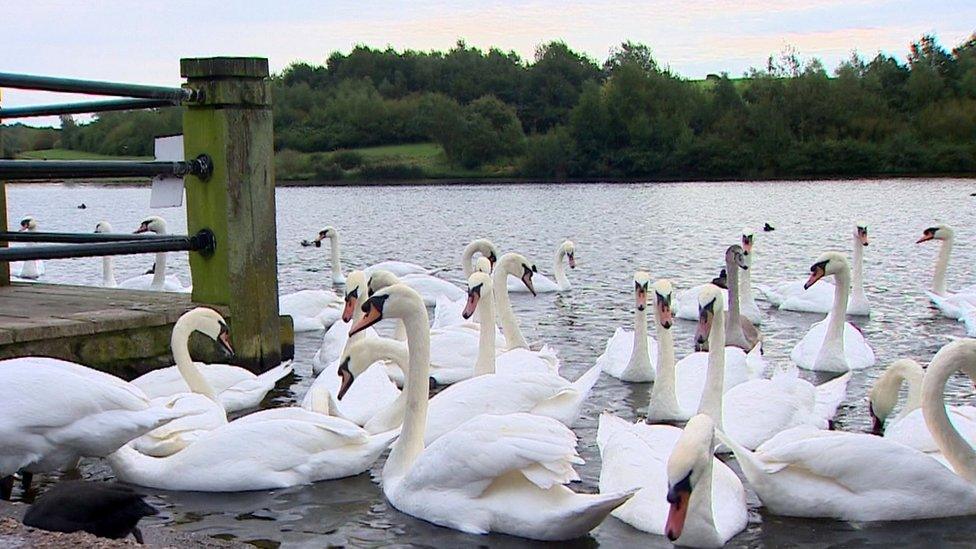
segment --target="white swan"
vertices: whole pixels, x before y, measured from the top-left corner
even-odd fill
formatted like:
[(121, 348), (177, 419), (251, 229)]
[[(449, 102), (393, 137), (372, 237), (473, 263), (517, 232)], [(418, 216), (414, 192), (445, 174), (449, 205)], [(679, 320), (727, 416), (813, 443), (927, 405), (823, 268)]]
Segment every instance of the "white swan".
[(296, 407), (265, 410), (251, 414), (208, 432), (180, 452), (161, 458), (142, 455), (130, 446), (124, 446), (106, 458), (117, 478), (125, 482), (166, 490), (228, 492), (276, 489), (357, 475), (367, 470), (396, 437), (396, 431), (372, 435), (348, 420)]
[[(400, 391), (387, 374), (387, 363), (393, 368), (406, 361), (406, 348), (403, 342), (368, 334), (364, 331), (352, 336), (337, 358), (317, 376), (301, 404), (303, 408), (311, 409), (314, 403), (314, 389), (321, 388), (337, 395), (341, 387), (340, 369), (363, 372), (357, 384), (336, 405), (336, 412), (358, 425), (366, 427), (368, 432), (374, 434), (390, 430), (398, 425), (394, 425), (384, 428), (370, 428), (370, 421), (384, 409), (392, 404), (400, 394)], [(353, 324), (363, 316), (359, 314), (353, 319)], [(378, 367), (368, 368), (375, 363), (379, 363)], [(351, 328), (352, 324), (345, 324)]]
[[(749, 380), (761, 377), (766, 365), (757, 347), (748, 354), (737, 347), (724, 346), (726, 317), (721, 289), (709, 283), (699, 294), (700, 306), (699, 324), (695, 338), (698, 345), (708, 340), (709, 352), (695, 352), (674, 363), (673, 334), (662, 322), (668, 318), (665, 312), (671, 302), (672, 288), (670, 281), (660, 280), (655, 285), (657, 305), (655, 313), (658, 341), (657, 380), (652, 388), (647, 422), (663, 422), (684, 421), (690, 418), (706, 400), (718, 398), (721, 393)], [(711, 372), (720, 366), (721, 374)]]
[(302, 290), (279, 296), (279, 314), (293, 317), (294, 332), (320, 331), (330, 327), (342, 317), (343, 300), (332, 290), (324, 289), (322, 290)]
[(486, 239), (476, 239), (468, 244), (463, 251), (461, 260), (462, 270), (466, 280), (474, 271), (482, 269), (476, 264), (472, 266), (472, 261), (475, 253), (479, 253), (482, 255), (477, 259), (485, 258), (489, 263), (488, 270), (484, 271), (490, 273), (500, 254), (496, 246), (490, 241)]
[(501, 328), (506, 340), (506, 349), (522, 348), (528, 349), (529, 345), (522, 333), (517, 319), (512, 310), (508, 287), (508, 279), (509, 275), (517, 277), (532, 295), (536, 295), (533, 278), (538, 271), (537, 267), (531, 263), (521, 254), (510, 252), (503, 255), (499, 260), (492, 273), (492, 279), (495, 301), (495, 306), (498, 312)]
[[(607, 514), (630, 497), (630, 492), (602, 495), (576, 494), (564, 485), (579, 478), (572, 466), (581, 461), (575, 451), (576, 437), (568, 428), (553, 419), (530, 414), (478, 415), (425, 447), (425, 434), (428, 418), (429, 320), (421, 297), (406, 285), (396, 285), (377, 291), (364, 305), (366, 316), (353, 329), (354, 333), (385, 318), (400, 318), (406, 326), (409, 354), (409, 366), (404, 390), (407, 396), (402, 434), (393, 447), (382, 473), (383, 491), (391, 505), (402, 512), (438, 525), (478, 534), (493, 532), (544, 540), (564, 540), (582, 536), (603, 521)], [(356, 377), (345, 374), (342, 389), (347, 390)]]
[(663, 425), (632, 424), (605, 412), (600, 418), (597, 437), (602, 463), (599, 484), (601, 493), (638, 488), (639, 490), (631, 500), (613, 511), (613, 516), (642, 531), (667, 536), (679, 545), (695, 547), (720, 547), (747, 525), (748, 514), (742, 482), (730, 468), (713, 456), (714, 423), (707, 415), (692, 417), (684, 429)]
[[(207, 364), (196, 362), (194, 364), (213, 391), (222, 407), (229, 413), (256, 407), (280, 379), (291, 373), (292, 369), (291, 360), (258, 375), (240, 367), (223, 364)], [(150, 371), (130, 382), (151, 398), (162, 397), (191, 392), (177, 366), (171, 366)]]
[[(114, 270), (114, 256), (105, 256), (102, 258), (103, 270), (102, 287), (113, 288), (118, 287), (118, 283), (115, 277)], [(109, 222), (105, 221), (100, 221), (96, 226), (94, 232), (97, 233), (113, 233), (113, 228)]]
[[(771, 288), (762, 289), (768, 300), (782, 310), (819, 313), (827, 313), (832, 310), (834, 294), (834, 289), (827, 283), (806, 288), (804, 281), (794, 281), (787, 283), (783, 283)], [(853, 278), (848, 282), (852, 284), (846, 309), (847, 315), (862, 316), (870, 316), (870, 305), (866, 297), (863, 284), (864, 276), (863, 258), (864, 250), (869, 244), (868, 229), (866, 223), (858, 222), (853, 229)]]
[(742, 230), (741, 241), (741, 245), (747, 268), (741, 272), (739, 284), (741, 313), (755, 325), (761, 325), (763, 321), (763, 315), (757, 305), (752, 287), (751, 278), (754, 268), (756, 256), (755, 245), (755, 232), (751, 229), (747, 228)]
[(969, 286), (953, 293), (947, 292), (945, 277), (954, 241), (954, 230), (946, 225), (939, 225), (925, 229), (922, 236), (917, 242), (918, 243), (934, 240), (942, 241), (937, 261), (930, 291), (926, 292), (931, 302), (948, 318), (964, 320), (965, 314), (969, 306), (976, 307), (976, 285)]
[[(155, 261), (152, 274), (141, 275), (127, 279), (118, 284), (119, 288), (124, 289), (158, 291), (185, 293), (190, 291), (190, 287), (184, 287), (178, 277), (166, 274), (167, 252), (160, 252), (155, 255)], [(158, 235), (167, 235), (167, 226), (165, 220), (157, 216), (151, 216), (142, 221), (135, 233), (138, 234), (152, 232)]]
[(618, 328), (608, 341), (603, 353), (597, 359), (596, 363), (607, 374), (627, 382), (651, 382), (655, 380), (656, 363), (651, 360), (651, 352), (657, 359), (657, 342), (647, 334), (647, 299), (650, 282), (650, 274), (639, 270), (634, 275), (635, 312), (634, 317), (634, 330)]
[[(469, 280), (469, 305), (465, 313), (469, 315), (476, 311), (482, 317), (478, 357), (473, 376), (447, 387), (430, 400), (425, 441), (429, 444), (465, 421), (483, 413), (504, 414), (525, 412), (550, 417), (570, 427), (578, 420), (581, 408), (599, 377), (600, 369), (593, 367), (573, 383), (557, 375), (558, 363), (554, 353), (545, 348), (538, 353), (519, 348), (496, 355), (493, 304), (491, 298), (491, 278), (485, 273), (474, 273)], [(365, 338), (349, 347), (343, 354), (340, 376), (353, 376), (358, 382), (345, 394), (339, 405), (362, 383), (373, 384), (367, 377), (378, 358), (392, 360), (398, 369), (408, 376), (409, 362), (407, 345), (403, 342), (379, 338)], [(401, 393), (394, 403), (377, 412), (364, 427), (371, 432), (382, 432), (399, 426), (403, 420), (406, 395)], [(380, 394), (375, 388), (368, 393)]]
[(182, 315), (173, 327), (171, 338), (171, 348), (176, 364), (176, 368), (191, 392), (181, 395), (164, 396), (153, 399), (153, 403), (162, 404), (176, 396), (180, 396), (184, 407), (194, 406), (194, 412), (186, 415), (152, 431), (133, 441), (134, 448), (143, 454), (160, 457), (173, 454), (191, 444), (203, 434), (227, 423), (226, 413), (212, 388), (191, 358), (188, 345), (190, 336), (195, 330), (222, 344), (225, 350), (232, 353), (227, 326), (220, 314), (210, 308), (198, 307)]
[(850, 290), (850, 267), (843, 254), (836, 252), (828, 252), (823, 254), (811, 268), (811, 274), (806, 284), (807, 288), (812, 286), (823, 277), (833, 275), (836, 280), (834, 287), (834, 305), (830, 314), (823, 320), (813, 325), (808, 332), (792, 350), (791, 359), (800, 367), (808, 370), (834, 372), (843, 372), (871, 367), (875, 361), (875, 355), (859, 330), (849, 323), (845, 322), (845, 310)]
[[(439, 296), (435, 305), (434, 312), (434, 317), (431, 328), (438, 328), (461, 325), (472, 322), (477, 323), (477, 319), (466, 319), (461, 316), (467, 304), (467, 298), (455, 300), (451, 300), (443, 296)], [(474, 268), (471, 272), (481, 272), (490, 274), (494, 265), (488, 257), (481, 256), (476, 260)], [(466, 277), (469, 277), (471, 273), (467, 273)]]
[(798, 427), (781, 433), (752, 452), (740, 446), (719, 431), (718, 437), (732, 448), (744, 474), (768, 510), (774, 514), (805, 517), (820, 517), (854, 521), (910, 520), (976, 514), (976, 453), (951, 425), (946, 413), (943, 392), (948, 376), (961, 369), (971, 372), (976, 366), (976, 340), (961, 340), (946, 345), (933, 358), (923, 381), (923, 411), (927, 425), (944, 456), (952, 466), (951, 471), (929, 455), (888, 439), (868, 434), (817, 430), (806, 427)]
[[(29, 260), (21, 262), (14, 262), (10, 264), (9, 269), (11, 273), (16, 278), (26, 281), (34, 281), (44, 275), (45, 269), (43, 261), (39, 260)], [(35, 218), (31, 216), (27, 216), (20, 221), (20, 227), (19, 232), (36, 232), (38, 228), (38, 224)], [(34, 242), (28, 242), (23, 245), (29, 247), (34, 246)]]
[[(344, 304), (341, 314), (341, 321), (334, 322), (326, 331), (319, 349), (313, 357), (312, 362), (313, 373), (317, 375), (331, 366), (335, 366), (349, 339), (348, 333), (352, 323), (362, 315), (359, 306), (366, 299), (368, 290), (365, 272), (357, 270), (349, 273), (345, 287)], [(371, 329), (362, 335), (378, 336), (376, 331)]]
[[(343, 273), (340, 251), (340, 240), (339, 231), (334, 227), (330, 226), (321, 230), (311, 242), (303, 241), (302, 245), (313, 245), (320, 248), (322, 240), (330, 240), (330, 262), (334, 284), (345, 284), (346, 278)], [(404, 276), (414, 274), (428, 274), (428, 269), (413, 263), (391, 260), (378, 263), (362, 269), (368, 275), (379, 270), (387, 270), (399, 276)]]
[(138, 388), (115, 377), (80, 365), (55, 359), (39, 357), (25, 357), (0, 361), (0, 398), (4, 411), (0, 417), (0, 496), (7, 499), (13, 482), (10, 476), (20, 470), (32, 473), (48, 472), (74, 465), (81, 456), (102, 457), (113, 452), (125, 443), (181, 415), (180, 409), (170, 403), (156, 407)]
[[(576, 268), (575, 253), (575, 244), (569, 239), (560, 244), (555, 253), (554, 270), (555, 282), (543, 275), (538, 275), (534, 281), (534, 288), (530, 293), (547, 293), (567, 291), (571, 289), (572, 285), (566, 276), (562, 260), (566, 259), (571, 270)], [(507, 280), (508, 292), (528, 292), (530, 291), (518, 278), (517, 274)]]
[[(869, 411), (873, 424), (873, 432), (891, 440), (927, 453), (939, 453), (939, 448), (926, 425), (921, 408), (922, 398), (921, 394), (924, 371), (918, 363), (910, 359), (901, 359), (892, 363), (875, 382), (869, 393)], [(950, 420), (954, 428), (970, 443), (976, 442), (976, 406), (952, 406), (947, 408)], [(893, 418), (889, 418), (897, 403), (899, 391), (903, 381), (908, 387), (907, 398), (899, 414)]]

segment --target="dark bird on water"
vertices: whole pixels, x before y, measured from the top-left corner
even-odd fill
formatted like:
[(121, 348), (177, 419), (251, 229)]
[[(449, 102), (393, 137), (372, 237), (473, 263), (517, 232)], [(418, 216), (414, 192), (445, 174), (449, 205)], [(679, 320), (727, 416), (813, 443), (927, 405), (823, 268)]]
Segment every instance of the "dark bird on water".
[(712, 279), (711, 283), (723, 289), (727, 289), (727, 271), (723, 268), (720, 273), (716, 278)]
[(129, 487), (114, 483), (78, 481), (66, 481), (60, 483), (38, 498), (24, 516), (23, 523), (28, 526), (45, 530), (66, 533), (82, 531), (104, 538), (121, 539), (131, 534), (140, 545), (144, 541), (137, 524), (144, 517), (158, 514), (158, 510), (144, 501), (145, 496)]
[(763, 228), (764, 232), (770, 232), (775, 230), (776, 229), (772, 226), (767, 222), (768, 223), (765, 223)]
[(87, 209), (87, 205), (84, 203), (82, 203), (76, 208), (81, 209)]

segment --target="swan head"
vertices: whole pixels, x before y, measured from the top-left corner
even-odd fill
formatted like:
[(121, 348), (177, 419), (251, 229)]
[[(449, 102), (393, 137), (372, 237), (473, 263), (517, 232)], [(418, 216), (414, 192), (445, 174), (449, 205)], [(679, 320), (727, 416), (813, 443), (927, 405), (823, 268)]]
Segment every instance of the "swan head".
[(926, 228), (923, 232), (922, 237), (918, 239), (916, 243), (920, 243), (932, 240), (951, 240), (954, 235), (953, 229), (946, 225), (936, 225)]
[(651, 278), (648, 272), (641, 271), (636, 271), (633, 278), (634, 284), (635, 306), (638, 311), (645, 311), (647, 304), (647, 298), (648, 292), (651, 282)]
[(197, 307), (183, 314), (174, 325), (174, 330), (181, 328), (190, 331), (198, 331), (220, 344), (227, 353), (233, 355), (234, 351), (231, 343), (229, 329), (223, 317), (215, 310), (205, 307)]
[(469, 245), (469, 249), (471, 249), (475, 252), (479, 253), (490, 262), (491, 269), (493, 268), (499, 257), (499, 253), (498, 249), (490, 240), (484, 239), (479, 239), (472, 241)]
[(106, 221), (101, 221), (96, 224), (94, 231), (96, 233), (112, 233), (113, 229), (112, 225)]
[(344, 298), (344, 306), (341, 319), (342, 317), (343, 322), (348, 322), (352, 319), (355, 308), (358, 304), (359, 300), (366, 297), (366, 280), (365, 273), (360, 270), (356, 270), (349, 273), (346, 284), (346, 290)]
[(696, 346), (700, 347), (707, 343), (715, 316), (720, 315), (724, 313), (724, 299), (720, 288), (712, 284), (707, 284), (699, 293), (699, 320), (695, 335)]
[(653, 284), (653, 288), (655, 293), (655, 303), (658, 321), (664, 329), (669, 329), (673, 324), (673, 314), (671, 306), (673, 291), (673, 286), (669, 279), (660, 279)]
[(371, 273), (367, 282), (367, 297), (374, 295), (377, 291), (400, 283), (399, 278), (391, 272), (386, 270), (378, 270)]
[(142, 221), (138, 229), (133, 232), (137, 234), (148, 232), (152, 232), (158, 234), (166, 234), (166, 223), (164, 219), (158, 216), (151, 216)]
[[(343, 350), (339, 360), (338, 374), (342, 381), (342, 385), (338, 394), (338, 399), (341, 400), (352, 383), (356, 379), (378, 361), (383, 359), (380, 342), (390, 343), (391, 340), (385, 340), (373, 337), (368, 337), (349, 342)], [(406, 355), (406, 343), (397, 342), (402, 348), (402, 353)]]
[(467, 320), (474, 314), (482, 297), (487, 295), (491, 292), (492, 286), (491, 278), (487, 273), (479, 272), (475, 272), (468, 278), (468, 295), (466, 305), (462, 312), (462, 317)]
[(748, 228), (742, 229), (741, 241), (741, 245), (744, 255), (748, 255), (752, 252), (755, 231)]
[(19, 223), (20, 227), (19, 232), (29, 231), (35, 231), (38, 226), (37, 222), (35, 218), (31, 216), (26, 216)]
[(807, 281), (804, 285), (804, 289), (808, 289), (823, 277), (837, 274), (845, 270), (849, 270), (849, 264), (844, 254), (837, 252), (826, 252), (820, 256), (814, 264), (810, 268), (811, 273)]
[(711, 474), (710, 462), (714, 445), (714, 421), (706, 415), (700, 414), (690, 419), (682, 432), (669, 457), (667, 465), (668, 488), (667, 499), (670, 507), (665, 527), (666, 536), (673, 542), (681, 536), (687, 515), (692, 493), (704, 474)]
[(493, 267), (493, 262), (490, 257), (483, 256), (478, 258), (475, 262), (474, 272), (479, 272), (491, 274)]
[(570, 240), (566, 240), (561, 244), (561, 249), (566, 255), (569, 267), (572, 269), (576, 269), (575, 250), (575, 244)]
[(500, 258), (499, 263), (502, 272), (518, 277), (532, 294), (533, 296), (537, 296), (532, 279), (533, 274), (538, 272), (537, 267), (521, 254), (510, 252), (505, 254)]
[(915, 361), (911, 359), (899, 359), (891, 364), (875, 382), (869, 392), (868, 398), (869, 404), (869, 414), (872, 419), (872, 434), (883, 435), (885, 423), (897, 404), (899, 393), (903, 380), (908, 382), (910, 386), (914, 383), (920, 385), (924, 374), (922, 367)]
[(737, 244), (733, 244), (727, 248), (725, 257), (727, 266), (737, 266), (745, 271), (749, 268), (745, 253), (743, 248)]
[(868, 225), (864, 222), (856, 222), (854, 229), (854, 236), (856, 240), (861, 246), (865, 247), (869, 245), (868, 230)]
[(328, 239), (333, 239), (338, 237), (338, 230), (331, 226), (329, 226), (319, 231), (312, 243), (315, 247), (320, 247), (323, 240)]

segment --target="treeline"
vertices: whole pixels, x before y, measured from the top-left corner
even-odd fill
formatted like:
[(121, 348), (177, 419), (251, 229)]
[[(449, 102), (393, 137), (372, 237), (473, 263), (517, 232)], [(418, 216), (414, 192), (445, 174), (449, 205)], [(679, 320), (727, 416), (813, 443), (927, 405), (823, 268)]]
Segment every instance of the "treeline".
[[(855, 54), (830, 75), (818, 59), (804, 61), (789, 50), (739, 79), (714, 74), (704, 81), (687, 81), (657, 62), (644, 44), (623, 43), (602, 65), (557, 41), (539, 47), (531, 63), (496, 49), (484, 52), (461, 43), (448, 52), (395, 51), (358, 47), (347, 54), (333, 53), (323, 66), (296, 63), (274, 78), (275, 149), (291, 155), (382, 145), (433, 141), (442, 145), (448, 162), (467, 169), (508, 166), (507, 174), (548, 178), (651, 177), (755, 177), (976, 172), (976, 35), (949, 51), (933, 36), (925, 36), (911, 45), (907, 63), (882, 53), (868, 60)], [(107, 114), (84, 126), (65, 125), (60, 146), (102, 153), (145, 154), (151, 149), (151, 135), (179, 131), (178, 109)], [(340, 177), (345, 173), (327, 160), (336, 156), (318, 154), (315, 171), (323, 177)]]

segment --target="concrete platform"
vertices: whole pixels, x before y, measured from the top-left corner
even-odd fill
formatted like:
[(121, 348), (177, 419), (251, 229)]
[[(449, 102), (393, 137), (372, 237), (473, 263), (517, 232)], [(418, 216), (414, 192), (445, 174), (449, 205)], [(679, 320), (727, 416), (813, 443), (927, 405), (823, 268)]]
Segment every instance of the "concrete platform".
[[(173, 324), (184, 312), (196, 306), (187, 294), (110, 289), (94, 287), (14, 282), (11, 286), (0, 286), (0, 359), (24, 356), (46, 356), (77, 362), (129, 379), (162, 365), (171, 365), (170, 337)], [(191, 341), (191, 351), (196, 359), (227, 361), (213, 344), (198, 334)], [(287, 357), (293, 356), (293, 339), (290, 319), (282, 325), (282, 345)], [(226, 316), (226, 308), (214, 307)], [(227, 318), (228, 322), (233, 333), (233, 319)]]

